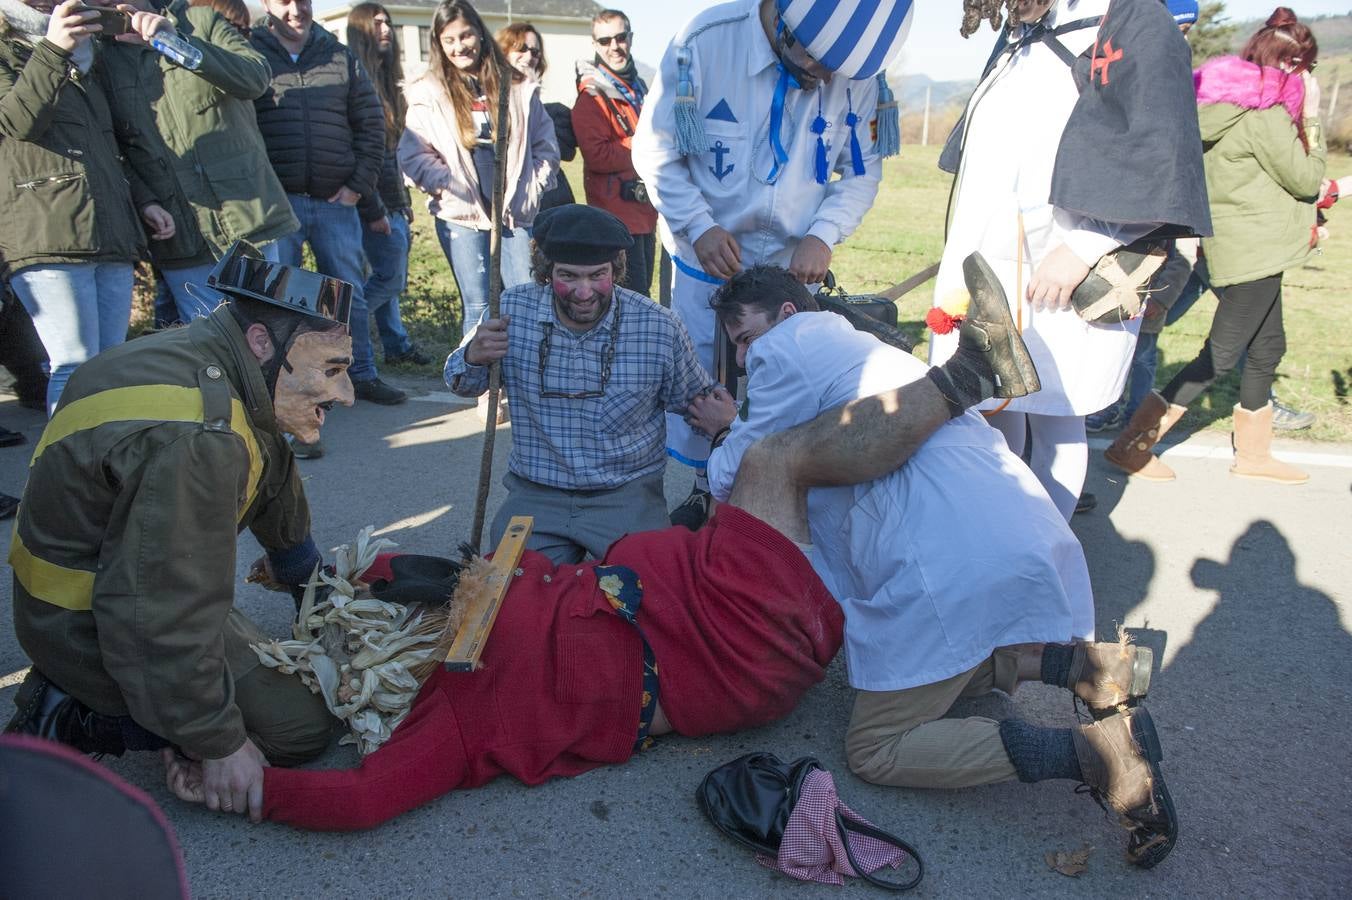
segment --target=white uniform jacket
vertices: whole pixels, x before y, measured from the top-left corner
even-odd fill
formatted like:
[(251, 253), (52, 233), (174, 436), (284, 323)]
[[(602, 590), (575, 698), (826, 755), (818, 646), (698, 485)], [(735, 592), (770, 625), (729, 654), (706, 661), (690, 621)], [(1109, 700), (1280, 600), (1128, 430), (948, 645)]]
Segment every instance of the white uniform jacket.
[[(966, 110), (966, 132), (949, 227), (934, 296), (935, 306), (948, 306), (955, 295), (963, 292), (962, 261), (973, 251), (981, 251), (1001, 281), (1042, 380), (1042, 391), (1008, 402), (1009, 410), (1052, 415), (1086, 415), (1116, 401), (1121, 394), (1139, 328), (1139, 319), (1116, 325), (1090, 325), (1071, 310), (1035, 311), (1022, 299), (1034, 270), (1052, 250), (1064, 242), (1082, 262), (1092, 267), (1102, 255), (1149, 233), (1154, 225), (1120, 226), (1084, 217), (1055, 207), (1049, 202), (1052, 174), (1062, 133), (1079, 96), (1070, 68), (1046, 43), (1036, 42), (1012, 53), (1007, 50), (973, 93)], [(1057, 0), (1045, 20), (1048, 27), (1104, 14), (1110, 0)], [(1089, 27), (1067, 32), (1059, 40), (1076, 56), (1094, 44), (1097, 28)], [(931, 362), (947, 360), (956, 346), (957, 332), (931, 340)], [(982, 407), (991, 410), (1004, 402), (993, 401)]]
[[(1094, 635), (1094, 610), (1088, 572), (1080, 544), (1031, 472), (978, 413), (971, 411), (941, 427), (900, 469), (877, 481), (848, 487), (811, 489), (807, 503), (814, 566), (847, 615), (845, 649), (851, 685), (862, 690), (889, 691), (935, 683), (973, 668), (998, 647), (1027, 642), (1057, 642)], [(754, 341), (747, 356), (748, 388), (746, 419), (738, 418), (724, 444), (712, 453), (708, 469), (712, 492), (725, 501), (744, 452), (759, 438), (813, 418), (821, 411), (920, 379), (928, 367), (914, 357), (859, 332), (833, 312), (806, 312), (793, 315)]]
[[(766, 182), (775, 165), (770, 146), (770, 113), (778, 79), (777, 60), (758, 18), (758, 0), (738, 0), (709, 8), (694, 18), (669, 46), (645, 104), (633, 145), (632, 160), (661, 216), (661, 236), (666, 249), (685, 264), (699, 268), (691, 245), (714, 224), (728, 230), (742, 247), (741, 264), (772, 263), (787, 266), (799, 239), (811, 233), (831, 248), (846, 238), (858, 225), (872, 204), (882, 175), (872, 136), (877, 94), (876, 81), (838, 78), (814, 91), (788, 90), (781, 133), (789, 161), (774, 186)], [(700, 153), (686, 158), (678, 151), (674, 108), (678, 81), (677, 55), (682, 45), (689, 48), (696, 109), (709, 145)], [(829, 170), (840, 175), (818, 185), (815, 175), (816, 135), (809, 129), (819, 114), (829, 123), (824, 135)], [(864, 175), (853, 175), (847, 117), (851, 109), (860, 118), (855, 130), (862, 152)]]

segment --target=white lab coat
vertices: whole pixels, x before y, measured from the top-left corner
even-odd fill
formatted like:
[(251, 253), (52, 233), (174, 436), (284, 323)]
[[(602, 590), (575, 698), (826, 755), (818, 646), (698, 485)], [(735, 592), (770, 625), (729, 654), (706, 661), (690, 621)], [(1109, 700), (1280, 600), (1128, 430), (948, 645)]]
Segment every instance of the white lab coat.
[[(671, 41), (645, 103), (632, 148), (632, 160), (661, 216), (659, 229), (665, 249), (678, 260), (671, 307), (685, 325), (702, 364), (713, 373), (714, 319), (706, 301), (716, 286), (679, 270), (682, 265), (700, 269), (692, 244), (714, 224), (724, 228), (739, 242), (743, 267), (761, 263), (787, 266), (800, 239), (811, 234), (832, 248), (853, 232), (872, 205), (881, 177), (881, 163), (871, 139), (877, 100), (877, 82), (838, 78), (812, 92), (788, 91), (781, 136), (790, 160), (774, 185), (766, 183), (774, 165), (769, 139), (772, 102), (778, 80), (777, 60), (758, 18), (758, 0), (738, 0), (709, 8), (698, 15)], [(682, 45), (689, 46), (697, 115), (702, 122), (709, 149), (688, 158), (678, 151), (674, 108), (677, 89), (677, 52)], [(709, 443), (691, 433), (680, 417), (668, 416), (668, 445), (677, 459), (702, 467)], [(829, 170), (837, 174), (821, 185), (815, 179), (816, 135), (809, 129), (820, 112), (830, 125), (824, 134)], [(847, 118), (851, 108), (860, 119), (855, 131), (862, 151), (864, 175), (853, 175)]]
[[(1090, 267), (1105, 253), (1149, 233), (1154, 225), (1119, 226), (1083, 217), (1051, 205), (1049, 199), (1053, 168), (1062, 134), (1079, 94), (1070, 69), (1045, 43), (1035, 43), (1014, 54), (1005, 54), (975, 91), (967, 107), (967, 130), (950, 224), (934, 294), (934, 306), (945, 306), (965, 290), (961, 263), (973, 251), (981, 251), (1001, 282), (1041, 378), (1042, 391), (1008, 402), (1008, 410), (1049, 415), (1086, 415), (1116, 401), (1124, 388), (1140, 320), (1114, 325), (1090, 325), (1072, 311), (1034, 311), (1022, 298), (1036, 266), (1062, 242)], [(1109, 0), (1057, 0), (1046, 21), (1049, 26), (1104, 14)], [(1095, 43), (1095, 27), (1068, 32), (1059, 39), (1076, 56)], [(956, 349), (957, 332), (931, 340), (931, 362), (945, 361)], [(1018, 229), (1021, 212), (1024, 230), (1021, 276)], [(990, 401), (982, 409), (1000, 407), (1005, 401)]]
[[(999, 646), (1093, 638), (1093, 598), (1082, 548), (1036, 478), (978, 413), (971, 411), (941, 427), (900, 469), (877, 481), (848, 487), (811, 489), (807, 500), (813, 546), (809, 559), (846, 614), (845, 651), (851, 685), (862, 690), (890, 691), (934, 683), (974, 668)], [(748, 352), (747, 418), (736, 420), (727, 441), (710, 456), (708, 473), (714, 496), (726, 500), (743, 453), (759, 438), (813, 418), (821, 411), (920, 379), (928, 368), (921, 361), (856, 330), (833, 312), (796, 313), (757, 339)]]

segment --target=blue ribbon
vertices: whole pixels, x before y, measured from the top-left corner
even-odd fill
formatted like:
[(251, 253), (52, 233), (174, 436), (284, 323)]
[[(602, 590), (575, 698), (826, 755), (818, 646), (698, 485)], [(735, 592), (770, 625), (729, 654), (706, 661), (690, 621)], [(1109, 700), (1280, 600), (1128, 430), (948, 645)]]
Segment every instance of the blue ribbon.
[(777, 66), (779, 73), (779, 78), (772, 101), (769, 141), (774, 160), (774, 166), (767, 179), (767, 183), (772, 185), (776, 183), (783, 167), (788, 161), (788, 154), (783, 146), (781, 136), (786, 98), (790, 87), (799, 88), (797, 81), (780, 62)]
[(818, 184), (826, 184), (829, 176), (829, 171), (826, 148), (824, 140), (824, 134), (829, 125), (823, 114), (821, 93), (818, 92), (818, 114), (811, 126), (811, 131), (817, 135), (815, 162), (815, 177)]

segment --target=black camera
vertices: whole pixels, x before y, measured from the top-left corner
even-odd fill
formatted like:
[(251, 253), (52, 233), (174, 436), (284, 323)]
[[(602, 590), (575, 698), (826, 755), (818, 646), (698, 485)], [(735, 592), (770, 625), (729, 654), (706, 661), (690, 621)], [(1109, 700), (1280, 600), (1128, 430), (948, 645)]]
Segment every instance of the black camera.
[(638, 203), (647, 204), (651, 203), (648, 191), (644, 182), (639, 178), (628, 180), (622, 180), (620, 184), (620, 195), (622, 199)]

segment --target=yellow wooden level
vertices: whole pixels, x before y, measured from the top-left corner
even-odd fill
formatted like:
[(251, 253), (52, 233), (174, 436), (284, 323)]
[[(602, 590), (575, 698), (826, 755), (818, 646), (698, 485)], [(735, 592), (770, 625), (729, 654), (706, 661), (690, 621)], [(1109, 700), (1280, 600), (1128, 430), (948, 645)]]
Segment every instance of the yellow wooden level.
[(493, 592), (467, 608), (459, 630), (448, 652), (444, 665), (447, 670), (465, 672), (474, 670), (478, 664), (533, 527), (533, 516), (513, 516), (490, 562), (492, 569), (489, 579), (494, 588)]

